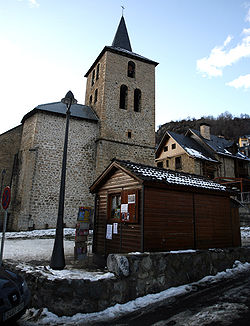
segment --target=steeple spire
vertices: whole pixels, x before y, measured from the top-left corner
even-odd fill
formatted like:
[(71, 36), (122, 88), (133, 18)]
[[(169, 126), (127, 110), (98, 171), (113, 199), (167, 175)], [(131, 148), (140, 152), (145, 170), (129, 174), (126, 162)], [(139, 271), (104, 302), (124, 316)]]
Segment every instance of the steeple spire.
[(122, 16), (117, 30), (113, 41), (112, 46), (115, 47), (125, 49), (131, 52), (132, 52), (132, 50), (128, 34), (125, 22), (124, 17)]

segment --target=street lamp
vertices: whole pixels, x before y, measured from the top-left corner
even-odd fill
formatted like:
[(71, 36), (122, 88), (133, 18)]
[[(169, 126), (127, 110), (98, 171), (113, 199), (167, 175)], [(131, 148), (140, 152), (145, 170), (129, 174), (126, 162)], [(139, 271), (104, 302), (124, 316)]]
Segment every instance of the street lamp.
[(50, 267), (56, 270), (62, 270), (65, 266), (65, 262), (63, 242), (63, 221), (64, 209), (65, 187), (66, 172), (67, 152), (68, 138), (70, 111), (71, 105), (77, 103), (76, 99), (75, 99), (73, 94), (70, 90), (66, 95), (61, 101), (62, 103), (66, 104), (67, 109), (66, 114), (66, 122), (65, 135), (62, 164), (61, 177), (60, 191), (59, 198), (58, 215), (57, 220), (56, 233), (53, 250), (51, 258)]

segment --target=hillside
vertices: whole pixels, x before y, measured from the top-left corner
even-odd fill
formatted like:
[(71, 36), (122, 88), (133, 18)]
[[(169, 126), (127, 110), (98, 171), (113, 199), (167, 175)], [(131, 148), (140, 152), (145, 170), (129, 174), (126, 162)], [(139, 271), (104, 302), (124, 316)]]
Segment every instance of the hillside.
[(166, 131), (172, 131), (177, 133), (184, 134), (189, 128), (199, 130), (200, 123), (206, 123), (210, 124), (211, 128), (211, 134), (223, 136), (227, 139), (237, 142), (239, 137), (246, 134), (250, 134), (250, 116), (246, 114), (243, 115), (242, 113), (240, 117), (233, 117), (230, 113), (226, 112), (215, 118), (211, 116), (205, 117), (198, 119), (184, 119), (180, 121), (172, 121), (164, 124), (160, 126), (156, 133), (156, 145), (158, 145), (161, 139)]

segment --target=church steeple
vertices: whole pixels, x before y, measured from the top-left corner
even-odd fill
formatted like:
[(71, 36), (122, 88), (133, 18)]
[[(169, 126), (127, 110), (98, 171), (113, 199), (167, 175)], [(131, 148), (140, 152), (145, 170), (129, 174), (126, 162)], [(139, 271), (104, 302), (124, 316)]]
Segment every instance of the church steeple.
[(125, 22), (124, 17), (122, 16), (117, 30), (113, 41), (112, 46), (117, 48), (121, 48), (129, 51), (132, 52), (132, 50), (128, 34)]

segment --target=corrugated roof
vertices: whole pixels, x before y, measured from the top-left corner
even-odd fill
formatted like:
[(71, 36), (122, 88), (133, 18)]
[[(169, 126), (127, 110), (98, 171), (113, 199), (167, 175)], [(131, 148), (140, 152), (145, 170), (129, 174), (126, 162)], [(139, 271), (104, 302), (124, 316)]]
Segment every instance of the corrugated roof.
[[(55, 103), (51, 103), (39, 105), (29, 112), (24, 116), (21, 122), (23, 123), (25, 120), (34, 114), (38, 112), (45, 112), (52, 113), (60, 115), (66, 115), (66, 111), (67, 109), (65, 104), (61, 102), (53, 102)], [(98, 122), (98, 118), (94, 111), (91, 107), (85, 105), (79, 104), (72, 104), (71, 109), (71, 116), (77, 118), (81, 119), (90, 120), (94, 122)]]

